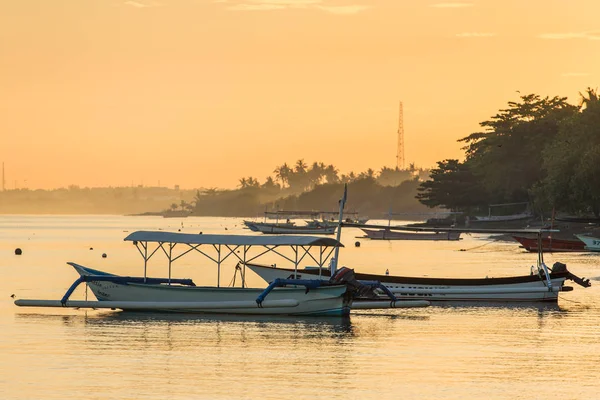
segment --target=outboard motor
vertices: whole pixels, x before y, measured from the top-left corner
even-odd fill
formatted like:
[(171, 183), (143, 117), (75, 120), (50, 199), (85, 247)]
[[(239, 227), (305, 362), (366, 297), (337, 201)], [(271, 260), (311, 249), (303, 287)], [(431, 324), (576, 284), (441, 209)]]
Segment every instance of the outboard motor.
[(579, 277), (573, 274), (567, 270), (566, 264), (558, 262), (555, 262), (552, 267), (552, 273), (567, 273), (567, 278), (580, 285), (584, 287), (590, 287), (591, 283), (588, 279)]
[(354, 270), (346, 267), (342, 267), (336, 271), (334, 275), (329, 279), (329, 284), (344, 284), (348, 285), (348, 286), (355, 297), (370, 298), (378, 298), (378, 295), (374, 292), (374, 288), (363, 284), (356, 279), (355, 276)]

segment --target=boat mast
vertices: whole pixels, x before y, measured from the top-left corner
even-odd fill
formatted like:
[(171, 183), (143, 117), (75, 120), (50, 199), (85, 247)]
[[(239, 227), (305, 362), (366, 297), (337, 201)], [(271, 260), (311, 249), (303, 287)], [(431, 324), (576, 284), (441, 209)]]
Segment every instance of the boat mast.
[(341, 236), (342, 225), (343, 217), (343, 210), (346, 202), (347, 196), (347, 184), (344, 184), (344, 192), (342, 197), (339, 203), (339, 217), (337, 229), (336, 239), (338, 243), (336, 244), (334, 256), (333, 261), (331, 264), (331, 276), (333, 276), (337, 269)]

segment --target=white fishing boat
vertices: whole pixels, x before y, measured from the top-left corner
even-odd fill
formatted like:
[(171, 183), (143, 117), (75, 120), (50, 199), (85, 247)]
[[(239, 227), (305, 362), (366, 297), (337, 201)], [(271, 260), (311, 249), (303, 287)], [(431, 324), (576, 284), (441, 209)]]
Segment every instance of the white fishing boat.
[(288, 222), (274, 223), (259, 222), (244, 220), (243, 222), (246, 227), (252, 231), (260, 233), (261, 229), (266, 229), (272, 227), (287, 228), (295, 226), (295, 222), (287, 221)]
[(499, 215), (477, 216), (474, 217), (476, 221), (481, 222), (499, 222), (514, 221), (531, 218), (534, 214), (527, 212), (523, 213), (507, 215)]
[(315, 226), (310, 225), (308, 226), (283, 226), (279, 224), (263, 223), (257, 223), (251, 224), (246, 224), (250, 230), (260, 232), (266, 234), (289, 234), (296, 235), (300, 234), (315, 235), (333, 235), (337, 229), (337, 225), (331, 226), (323, 226), (319, 225)]
[(452, 240), (460, 240), (461, 232), (415, 232), (391, 230), (386, 228), (378, 229), (372, 229), (360, 228), (365, 233), (365, 237), (374, 240)]
[[(533, 217), (533, 213), (529, 209), (529, 204), (526, 202), (520, 202), (516, 203), (511, 203), (493, 204), (489, 205), (489, 210), (487, 216), (474, 216), (475, 221), (480, 222), (501, 222), (516, 221)], [(524, 206), (528, 209), (522, 212), (505, 215), (492, 215), (492, 209), (495, 208), (513, 207), (515, 206)]]
[[(397, 299), (416, 299), (437, 302), (451, 301), (462, 302), (557, 302), (559, 293), (565, 291), (572, 291), (572, 287), (563, 285), (567, 278), (584, 287), (590, 287), (589, 279), (580, 278), (568, 271), (566, 265), (558, 262), (554, 264), (552, 268), (547, 267), (543, 259), (543, 252), (539, 250), (537, 267), (531, 267), (529, 275), (491, 278), (445, 278), (411, 277), (371, 274), (355, 272), (356, 279), (360, 281), (380, 281)], [(290, 277), (290, 269), (247, 263), (247, 267), (268, 282), (281, 277)], [(329, 279), (329, 270), (321, 266), (298, 269), (294, 271), (294, 277), (301, 279)], [(520, 233), (537, 234), (541, 241), (541, 230), (524, 230), (456, 229), (448, 228), (447, 231), (482, 233)], [(419, 231), (427, 231), (428, 228), (412, 228)], [(343, 226), (356, 226), (350, 223)], [(387, 229), (396, 229), (392, 227)]]
[(595, 237), (584, 234), (575, 234), (576, 237), (583, 242), (584, 242), (585, 248), (587, 250), (595, 252), (600, 252), (600, 238)]
[[(124, 238), (133, 243), (144, 259), (144, 275), (140, 277), (118, 276), (70, 262), (80, 276), (67, 291), (61, 300), (15, 300), (17, 306), (93, 308), (177, 312), (232, 314), (305, 315), (348, 315), (352, 301), (352, 295), (345, 283), (331, 283), (318, 280), (294, 280), (292, 286), (284, 280), (264, 288), (247, 288), (245, 282), (245, 269), (241, 269), (242, 287), (221, 287), (220, 282), (221, 263), (230, 256), (235, 257), (242, 263), (268, 252), (281, 255), (286, 259), (296, 263), (307, 255), (316, 260), (310, 249), (318, 249), (317, 256), (324, 261), (326, 252), (331, 253), (336, 246), (341, 246), (340, 242), (331, 238), (299, 236), (264, 237), (260, 236), (189, 234), (163, 232), (137, 231)], [(191, 279), (176, 279), (171, 277), (172, 263), (184, 255), (196, 251), (217, 263), (218, 273), (217, 285), (213, 287), (197, 287)], [(147, 262), (159, 249), (166, 255), (168, 262), (168, 278), (147, 278)], [(85, 283), (96, 297), (97, 301), (77, 301), (69, 298), (80, 283)], [(291, 248), (296, 258), (292, 259), (280, 253), (283, 247)], [(250, 249), (258, 248), (261, 253), (250, 258)], [(179, 255), (173, 252), (177, 248)]]

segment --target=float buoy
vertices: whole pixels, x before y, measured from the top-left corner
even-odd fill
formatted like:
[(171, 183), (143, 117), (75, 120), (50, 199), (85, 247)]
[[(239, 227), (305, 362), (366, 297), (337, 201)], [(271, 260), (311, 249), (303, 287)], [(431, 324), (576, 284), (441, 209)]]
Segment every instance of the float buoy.
[(360, 245), (361, 245), (359, 241), (356, 241), (355, 243), (355, 247), (360, 247)]
[(20, 255), (22, 254), (22, 250), (20, 248), (16, 248), (15, 251), (15, 255)]
[(103, 253), (102, 256), (102, 258), (107, 258), (107, 254), (105, 253)]

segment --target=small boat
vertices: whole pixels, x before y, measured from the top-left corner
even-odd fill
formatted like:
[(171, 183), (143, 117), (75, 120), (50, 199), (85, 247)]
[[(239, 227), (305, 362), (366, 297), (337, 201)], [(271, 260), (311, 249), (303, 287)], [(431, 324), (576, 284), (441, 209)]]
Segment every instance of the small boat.
[[(547, 252), (581, 252), (586, 251), (584, 242), (578, 239), (573, 240), (567, 239), (560, 239), (549, 237), (545, 237), (541, 239), (542, 245), (542, 251)], [(513, 236), (513, 238), (520, 243), (525, 250), (532, 252), (538, 252), (539, 250), (538, 238), (534, 238), (521, 236)]]
[(360, 228), (365, 233), (367, 238), (375, 240), (459, 240), (461, 233), (459, 232), (416, 232), (392, 230), (384, 228), (382, 229), (370, 229)]
[(262, 229), (266, 229), (266, 227), (280, 227), (284, 228), (291, 227), (295, 226), (295, 222), (292, 222), (288, 220), (287, 222), (275, 223), (257, 222), (245, 220), (243, 222), (246, 227), (252, 231), (256, 232), (260, 232), (262, 227)]
[[(585, 287), (590, 286), (589, 280), (577, 277), (569, 272), (563, 263), (555, 263), (547, 278), (544, 271), (544, 267), (540, 267), (528, 275), (491, 278), (442, 278), (412, 277), (370, 274), (355, 272), (355, 278), (360, 281), (366, 281), (377, 280), (390, 290), (399, 300), (426, 300), (434, 302), (539, 302), (557, 302), (559, 293), (563, 291), (571, 291), (572, 287), (564, 286), (565, 279), (570, 279)], [(294, 270), (248, 263), (247, 267), (267, 282), (280, 278), (317, 279), (329, 279), (330, 273), (328, 269), (311, 267), (302, 269)]]
[(576, 234), (575, 236), (581, 241), (584, 243), (585, 249), (591, 251), (595, 252), (599, 252), (600, 250), (600, 238), (595, 237), (583, 234)]
[(523, 213), (508, 215), (498, 215), (492, 216), (493, 215), (484, 216), (475, 216), (475, 221), (480, 222), (498, 222), (515, 221), (530, 218), (534, 215), (531, 213), (527, 212)]
[(323, 226), (319, 225), (315, 226), (310, 225), (308, 226), (297, 226), (293, 225), (287, 226), (283, 226), (279, 224), (263, 223), (248, 223), (247, 225), (250, 230), (260, 232), (266, 234), (291, 234), (296, 235), (301, 234), (316, 235), (330, 235), (334, 234), (337, 228), (337, 225), (331, 226)]
[[(353, 298), (352, 291), (344, 280), (327, 282), (319, 280), (281, 280), (263, 288), (248, 288), (245, 284), (245, 270), (240, 269), (242, 287), (221, 287), (220, 282), (220, 271), (221, 261), (233, 255), (243, 262), (251, 248), (258, 247), (261, 255), (267, 252), (280, 254), (272, 249), (286, 246), (303, 256), (310, 254), (310, 248), (316, 248), (321, 255), (325, 248), (343, 246), (337, 240), (330, 238), (302, 236), (270, 237), (235, 235), (188, 234), (150, 231), (140, 231), (129, 234), (124, 240), (133, 243), (144, 259), (144, 275), (139, 277), (120, 276), (68, 262), (80, 276), (70, 287), (61, 300), (34, 300), (20, 299), (15, 301), (16, 306), (45, 307), (100, 308), (145, 311), (182, 312), (228, 314), (295, 315), (345, 315), (349, 313)], [(216, 287), (199, 287), (190, 279), (171, 278), (171, 262), (192, 251), (197, 251), (216, 263), (218, 268), (218, 278)], [(147, 262), (160, 248), (168, 259), (168, 278), (147, 278)], [(81, 283), (85, 283), (96, 297), (97, 301), (84, 301), (70, 300), (70, 296)], [(181, 248), (177, 256), (173, 251), (176, 246)]]

